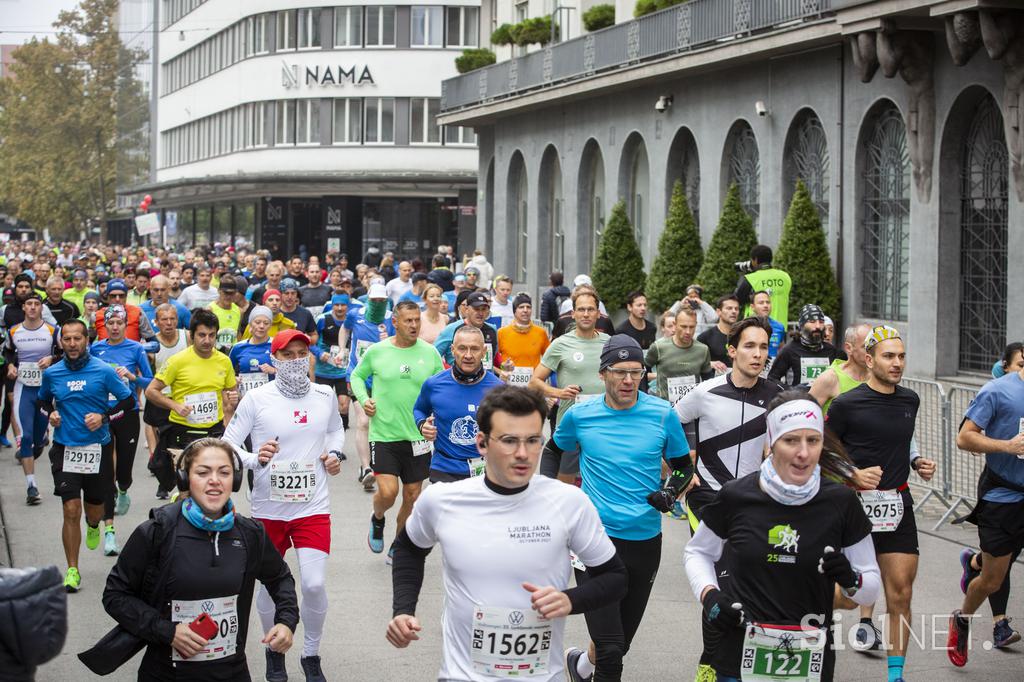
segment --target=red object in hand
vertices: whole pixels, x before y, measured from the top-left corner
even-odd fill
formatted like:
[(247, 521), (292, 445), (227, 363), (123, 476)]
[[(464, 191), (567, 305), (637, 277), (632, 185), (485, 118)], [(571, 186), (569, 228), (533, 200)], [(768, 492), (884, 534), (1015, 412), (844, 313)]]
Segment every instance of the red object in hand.
[(204, 612), (189, 624), (189, 628), (194, 632), (198, 634), (208, 641), (218, 634), (219, 628), (216, 622), (208, 614)]

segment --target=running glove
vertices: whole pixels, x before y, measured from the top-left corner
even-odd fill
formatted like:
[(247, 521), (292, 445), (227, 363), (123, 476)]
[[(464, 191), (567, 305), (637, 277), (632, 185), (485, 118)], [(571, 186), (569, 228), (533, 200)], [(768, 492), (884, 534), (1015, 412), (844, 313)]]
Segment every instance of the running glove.
[(846, 555), (827, 546), (823, 555), (819, 562), (819, 572), (836, 582), (844, 590), (856, 590), (860, 585), (860, 576), (852, 567)]
[(676, 500), (689, 484), (693, 476), (692, 460), (686, 455), (680, 468), (674, 470), (663, 488), (649, 494), (646, 499), (649, 504), (660, 512), (667, 513), (673, 509)]
[(702, 603), (707, 620), (712, 627), (721, 630), (726, 630), (742, 626), (745, 620), (745, 616), (740, 604), (736, 603), (729, 597), (716, 588), (711, 588), (704, 596)]

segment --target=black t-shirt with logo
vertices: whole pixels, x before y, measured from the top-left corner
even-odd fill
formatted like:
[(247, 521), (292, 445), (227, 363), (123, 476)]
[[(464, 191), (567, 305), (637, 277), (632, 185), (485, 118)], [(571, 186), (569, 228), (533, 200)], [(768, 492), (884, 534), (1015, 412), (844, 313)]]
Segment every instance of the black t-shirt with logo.
[[(742, 604), (748, 621), (772, 625), (799, 625), (806, 614), (820, 614), (822, 619), (812, 618), (815, 623), (832, 623), (834, 582), (818, 572), (818, 563), (828, 546), (837, 550), (854, 545), (869, 535), (872, 527), (853, 490), (823, 478), (816, 496), (803, 505), (784, 505), (769, 497), (759, 486), (760, 471), (725, 484), (713, 501), (703, 508), (702, 523), (726, 541), (732, 553), (733, 573), (725, 594)], [(727, 632), (714, 654), (713, 666), (719, 675), (739, 676), (744, 634), (742, 627)], [(821, 680), (831, 679), (835, 654), (828, 652)]]
[(831, 403), (827, 417), (827, 425), (840, 440), (858, 468), (882, 467), (882, 477), (877, 489), (888, 490), (898, 488), (907, 482), (910, 471), (909, 453), (920, 402), (919, 396), (912, 390), (898, 385), (892, 394), (879, 393), (865, 383), (839, 396)]
[(728, 337), (715, 325), (698, 335), (697, 340), (706, 345), (709, 349), (710, 358), (712, 362), (722, 362), (728, 367), (732, 367), (732, 359), (728, 356), (727, 349)]

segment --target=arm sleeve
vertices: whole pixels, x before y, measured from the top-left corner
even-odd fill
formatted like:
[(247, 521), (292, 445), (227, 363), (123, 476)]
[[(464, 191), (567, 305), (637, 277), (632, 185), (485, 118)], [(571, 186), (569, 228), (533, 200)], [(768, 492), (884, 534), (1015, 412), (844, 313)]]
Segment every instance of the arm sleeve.
[(269, 593), (275, 605), (274, 623), (284, 624), (294, 633), (299, 620), (299, 612), (294, 579), (288, 566), (271, 541), (265, 530), (260, 526), (259, 531), (264, 536), (260, 544), (262, 551), (256, 578), (262, 583)]
[(788, 345), (781, 349), (772, 364), (768, 374), (768, 378), (778, 382), (784, 378), (790, 366), (790, 350)]
[[(699, 384), (695, 389), (690, 391), (679, 400), (673, 408), (680, 423), (686, 425), (693, 423), (699, 418), (701, 405), (703, 401), (703, 392)], [(702, 396), (698, 399), (698, 395)]]
[(707, 323), (714, 324), (719, 321), (718, 315), (715, 311), (714, 307), (705, 301), (701, 301), (701, 310)]
[[(253, 418), (252, 407), (255, 401), (248, 393), (243, 396), (226, 428), (223, 439), (232, 445), (242, 462), (244, 468), (253, 469), (258, 465), (258, 454), (244, 449), (244, 440), (251, 435), (253, 424)], [(260, 444), (253, 443), (253, 446), (258, 450)]]
[(424, 575), (425, 560), (431, 549), (419, 547), (409, 537), (404, 527), (396, 537), (394, 545), (395, 550), (392, 571), (393, 599), (393, 616), (404, 615), (415, 615), (419, 594), (422, 587)]
[(571, 614), (585, 613), (614, 603), (620, 600), (626, 595), (628, 583), (628, 575), (625, 565), (616, 552), (607, 562), (594, 566), (588, 564), (587, 571), (590, 577), (576, 587), (565, 590), (565, 594), (569, 599), (572, 607)]
[(753, 292), (751, 284), (745, 275), (741, 275), (737, 284), (734, 294), (740, 301), (741, 311), (750, 303), (750, 297)]
[(655, 341), (648, 349), (645, 354), (644, 362), (647, 368), (654, 368), (657, 364), (659, 356), (658, 345)]
[[(106, 390), (116, 398), (119, 402), (132, 397), (132, 392), (125, 383), (121, 380), (113, 369), (109, 367), (105, 367), (103, 372), (104, 382)], [(132, 402), (130, 409), (134, 408), (134, 402)]]
[[(326, 449), (328, 452), (335, 450), (342, 453), (345, 442), (345, 432), (340, 413), (337, 409), (332, 409), (325, 440), (326, 444)], [(333, 401), (335, 408), (337, 401)]]
[(860, 589), (850, 598), (860, 605), (867, 605), (875, 603), (880, 595), (881, 589), (880, 571), (877, 563), (873, 541), (869, 534), (853, 545), (848, 547), (844, 547), (842, 551), (850, 562), (852, 568), (861, 574), (862, 583)]
[(8, 335), (3, 347), (3, 354), (5, 363), (16, 366), (18, 364), (16, 348), (13, 341), (13, 336), (9, 330)]
[(173, 641), (175, 626), (171, 621), (164, 619), (156, 609), (145, 602), (141, 597), (146, 570), (149, 563), (154, 528), (152, 523), (146, 522), (135, 530), (123, 547), (116, 563), (108, 576), (102, 599), (104, 610), (124, 628), (147, 642), (169, 644)]
[(718, 589), (717, 574), (715, 568), (715, 564), (721, 557), (726, 542), (701, 521), (694, 535), (687, 543), (684, 552), (684, 567), (693, 593), (699, 602), (704, 591), (709, 586)]
[(447, 327), (441, 331), (434, 343), (434, 346), (440, 356), (447, 361), (448, 359), (453, 338), (453, 334)]
[(149, 341), (155, 338), (155, 333), (146, 315), (140, 313), (139, 318), (139, 325), (140, 339)]
[(843, 443), (846, 431), (845, 414), (846, 410), (844, 401), (837, 399), (832, 401), (829, 407), (826, 418), (826, 425), (839, 440)]
[(138, 356), (136, 360), (137, 374), (135, 382), (136, 386), (145, 389), (153, 379), (153, 373), (144, 350), (140, 347), (138, 350)]
[(710, 350), (705, 347), (705, 353), (700, 372), (701, 381), (713, 378), (715, 373), (711, 365)]

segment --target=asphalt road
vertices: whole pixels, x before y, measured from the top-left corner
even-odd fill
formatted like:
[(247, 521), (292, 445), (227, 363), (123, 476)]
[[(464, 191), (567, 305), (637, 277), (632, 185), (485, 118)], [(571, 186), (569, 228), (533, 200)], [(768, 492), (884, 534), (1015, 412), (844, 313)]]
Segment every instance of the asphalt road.
[[(390, 615), (391, 595), (390, 572), (381, 555), (370, 554), (365, 541), (371, 499), (356, 482), (351, 441), (346, 447), (349, 457), (341, 475), (331, 480), (333, 519), (332, 551), (328, 586), (330, 607), (321, 654), (329, 681), (435, 681), (440, 657), (441, 555), (435, 551), (429, 558), (418, 612), (424, 627), (420, 640), (404, 651), (391, 648), (383, 634)], [(947, 616), (960, 603), (958, 541), (977, 542), (971, 532), (958, 529), (950, 539), (921, 534), (921, 567), (915, 587), (914, 608), (915, 635), (924, 645), (912, 643), (906, 670), (907, 679), (934, 682), (973, 680), (1024, 680), (1024, 642), (1009, 651), (987, 651), (982, 648), (991, 631), (987, 608), (975, 629), (974, 650), (968, 667), (959, 671), (949, 664), (944, 650)], [(691, 680), (700, 654), (699, 606), (691, 594), (682, 566), (682, 551), (689, 534), (685, 523), (666, 519), (662, 564), (646, 616), (625, 663), (625, 681)], [(24, 481), (11, 449), (0, 449), (0, 497), (15, 566), (57, 565), (62, 571), (66, 568), (60, 542), (61, 512), (58, 498), (52, 496), (52, 481), (47, 465), (37, 475), (45, 500), (36, 508), (24, 505)], [(88, 680), (94, 677), (74, 655), (90, 647), (113, 623), (101, 606), (101, 589), (114, 559), (82, 548), (83, 588), (69, 597), (70, 633), (62, 653), (39, 670), (38, 681)], [(155, 504), (155, 480), (146, 472), (144, 445), (135, 464), (136, 481), (131, 491), (133, 503), (128, 515), (117, 520), (118, 534), (122, 542)], [(865, 655), (848, 650), (838, 653), (837, 680), (886, 680), (886, 662), (883, 654)], [(263, 679), (264, 665), (258, 635), (259, 626), (254, 608), (247, 651), (254, 681)], [(572, 616), (567, 627), (566, 643), (582, 646), (587, 640), (584, 619)], [(291, 680), (303, 680), (299, 664), (301, 633), (296, 634), (297, 645), (287, 657)], [(134, 680), (141, 655), (105, 680)], [(1024, 608), (1020, 589), (1013, 590), (1008, 612), (1020, 616)], [(393, 512), (386, 532), (389, 541), (394, 529)], [(855, 615), (847, 613), (847, 629), (857, 621)], [(238, 507), (249, 509), (243, 495)], [(1020, 578), (1021, 567), (1015, 566), (1014, 577)], [(292, 552), (288, 561), (296, 569)]]

